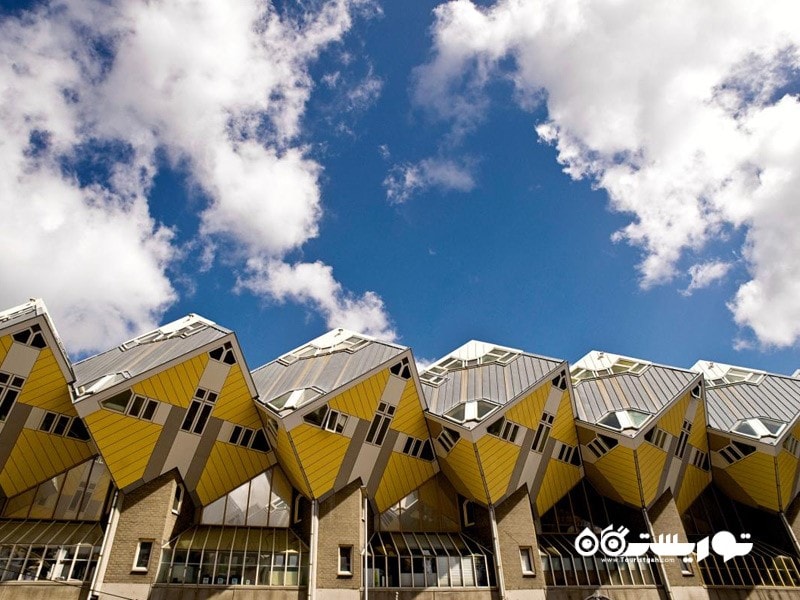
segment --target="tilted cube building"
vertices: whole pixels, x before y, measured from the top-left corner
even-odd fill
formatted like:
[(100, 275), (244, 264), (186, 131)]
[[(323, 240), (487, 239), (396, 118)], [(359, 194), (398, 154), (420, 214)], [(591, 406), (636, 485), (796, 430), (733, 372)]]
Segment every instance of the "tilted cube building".
[(332, 331), (251, 372), (233, 331), (193, 314), (95, 356), (72, 363), (41, 300), (0, 312), (0, 600), (8, 598), (251, 599), (555, 599), (787, 599), (800, 597), (800, 379), (704, 361), (686, 370), (594, 350), (575, 364), (492, 343), (471, 341), (419, 372), (410, 348), (342, 330)]

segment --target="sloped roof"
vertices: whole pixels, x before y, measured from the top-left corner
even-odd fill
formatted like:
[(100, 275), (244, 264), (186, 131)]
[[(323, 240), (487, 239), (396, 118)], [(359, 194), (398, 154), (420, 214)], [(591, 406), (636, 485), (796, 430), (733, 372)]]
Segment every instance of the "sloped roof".
[[(469, 400), (484, 398), (501, 405), (508, 403), (541, 381), (549, 373), (565, 361), (541, 356), (473, 340), (444, 357), (428, 368), (433, 369), (453, 358), (461, 358), (469, 365), (462, 368), (448, 369), (441, 384), (433, 385), (422, 381), (422, 387), (429, 410), (434, 414), (442, 415), (458, 404)], [(482, 351), (484, 355), (492, 349), (499, 349), (513, 354), (512, 358), (507, 358), (500, 362), (490, 362), (485, 364), (468, 364), (479, 359)]]
[(74, 364), (77, 388), (96, 381), (101, 377), (117, 373), (125, 373), (128, 379), (147, 372), (182, 356), (231, 333), (231, 331), (197, 315), (191, 314), (131, 340), (117, 347)]
[[(589, 368), (596, 369), (615, 364), (617, 360), (632, 361), (642, 366), (638, 373), (632, 372), (624, 372), (577, 380), (573, 379), (573, 383), (578, 419), (594, 424), (610, 411), (634, 409), (652, 414), (656, 414), (669, 404), (697, 378), (697, 374), (690, 371), (611, 354), (593, 351), (576, 363), (573, 369), (573, 373), (580, 369)], [(614, 357), (610, 360), (598, 360), (598, 356)]]
[[(317, 388), (326, 394), (369, 372), (394, 357), (408, 350), (404, 347), (372, 339), (362, 335), (340, 329), (330, 332), (254, 370), (252, 375), (260, 400), (265, 403), (289, 391), (313, 387)], [(360, 340), (354, 347), (339, 347), (341, 341), (355, 337)]]

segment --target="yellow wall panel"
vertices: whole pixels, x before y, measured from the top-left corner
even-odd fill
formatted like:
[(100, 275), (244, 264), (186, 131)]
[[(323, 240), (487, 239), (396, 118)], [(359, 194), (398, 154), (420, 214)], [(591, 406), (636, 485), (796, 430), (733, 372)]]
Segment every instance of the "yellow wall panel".
[(553, 424), (550, 436), (555, 439), (572, 446), (576, 446), (578, 443), (576, 428), (572, 411), (572, 405), (568, 391), (564, 391), (562, 395), (556, 415)]
[(122, 489), (139, 479), (143, 474), (162, 429), (160, 425), (141, 420), (108, 410), (101, 409), (87, 416), (85, 421), (116, 485)]
[(237, 363), (231, 367), (212, 414), (215, 417), (247, 427), (259, 429), (262, 425), (242, 371)]
[(413, 380), (409, 380), (406, 384), (395, 414), (391, 422), (390, 428), (416, 438), (421, 439), (428, 439), (429, 435), (421, 403)]
[(636, 451), (639, 476), (641, 481), (643, 500), (645, 505), (649, 506), (651, 502), (658, 498), (663, 490), (659, 490), (659, 484), (667, 459), (667, 453), (651, 444), (647, 443), (643, 443)]
[(705, 411), (705, 404), (698, 400), (698, 404), (690, 433), (688, 439), (688, 444), (705, 452), (709, 451), (708, 445), (707, 428), (707, 423)]
[(602, 478), (606, 480), (607, 484), (614, 488), (622, 499), (629, 504), (635, 506), (641, 506), (641, 497), (636, 469), (634, 461), (634, 450), (618, 445), (594, 463), (595, 468)]
[(509, 442), (488, 434), (480, 438), (476, 443), (489, 497), (490, 503), (497, 503), (506, 493), (516, 491), (508, 489), (511, 477), (515, 467), (521, 448)]
[(552, 387), (552, 383), (548, 382), (540, 386), (531, 393), (516, 404), (505, 413), (507, 418), (529, 429), (535, 430), (540, 422), (546, 401)]
[(289, 437), (285, 429), (279, 429), (276, 438), (275, 452), (279, 463), (295, 489), (300, 491), (307, 496), (311, 495), (306, 480), (300, 467)]
[(213, 447), (196, 489), (199, 500), (204, 506), (252, 479), (269, 468), (271, 466), (268, 454), (251, 450), (222, 442), (216, 442)]
[(94, 455), (88, 443), (33, 430), (23, 429), (0, 475), (0, 485), (7, 496), (15, 495), (75, 466)]
[(196, 389), (209, 358), (207, 353), (203, 353), (197, 356), (158, 373), (136, 384), (132, 388), (133, 392), (167, 403), (185, 408), (189, 405)]
[(724, 471), (737, 482), (753, 500), (759, 505), (775, 511), (780, 510), (778, 498), (775, 461), (773, 457), (758, 451), (727, 467)]
[(349, 444), (352, 440), (342, 435), (326, 431), (317, 427), (303, 423), (294, 428), (290, 433), (291, 439), (294, 444), (301, 466), (310, 485), (313, 497), (318, 498), (331, 490), (340, 469)]
[(698, 468), (690, 464), (686, 467), (681, 484), (680, 490), (676, 498), (676, 504), (678, 512), (682, 515), (691, 505), (711, 481), (711, 473)]
[(50, 348), (44, 348), (40, 352), (18, 398), (19, 402), (73, 416), (77, 415), (70, 398), (66, 380)]
[(676, 401), (674, 405), (668, 409), (658, 421), (658, 426), (672, 435), (676, 437), (680, 435), (684, 418), (687, 410), (690, 397), (688, 392), (683, 397)]
[(581, 476), (581, 472), (579, 467), (556, 460), (549, 460), (541, 486), (536, 493), (535, 501), (538, 514), (542, 515), (546, 512), (571, 489), (580, 481)]
[(383, 512), (416, 489), (433, 476), (435, 472), (434, 463), (415, 458), (396, 452), (392, 452), (375, 496), (375, 502), (379, 512)]
[[(449, 479), (460, 482), (462, 486), (456, 485), (463, 495), (487, 505), (488, 503), (484, 484), (473, 445), (468, 441), (462, 438), (456, 444), (448, 455), (443, 458), (439, 457), (439, 462)], [(447, 465), (446, 471), (444, 465)]]
[(785, 450), (781, 450), (776, 459), (779, 479), (780, 495), (783, 510), (786, 510), (793, 499), (792, 496), (794, 482), (799, 460)]
[(7, 335), (0, 337), (0, 364), (4, 360), (13, 342), (11, 335)]
[(329, 406), (346, 414), (353, 415), (364, 420), (371, 421), (377, 408), (390, 374), (387, 368), (330, 399)]

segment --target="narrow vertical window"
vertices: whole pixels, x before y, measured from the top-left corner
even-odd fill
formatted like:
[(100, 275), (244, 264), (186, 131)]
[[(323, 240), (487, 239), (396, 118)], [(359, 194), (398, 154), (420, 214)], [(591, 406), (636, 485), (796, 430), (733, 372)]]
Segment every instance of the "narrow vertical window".
[(339, 546), (338, 553), (338, 575), (352, 575), (352, 560), (353, 546)]
[(184, 486), (180, 483), (176, 483), (175, 491), (174, 495), (173, 500), (172, 510), (173, 514), (179, 514), (182, 507), (183, 498), (184, 494)]
[(149, 563), (152, 552), (154, 542), (151, 540), (140, 540), (137, 545), (133, 568), (134, 571), (140, 571), (144, 572), (148, 570)]
[(519, 550), (520, 554), (521, 566), (523, 575), (528, 576), (535, 575), (535, 571), (533, 563), (532, 547), (520, 547)]

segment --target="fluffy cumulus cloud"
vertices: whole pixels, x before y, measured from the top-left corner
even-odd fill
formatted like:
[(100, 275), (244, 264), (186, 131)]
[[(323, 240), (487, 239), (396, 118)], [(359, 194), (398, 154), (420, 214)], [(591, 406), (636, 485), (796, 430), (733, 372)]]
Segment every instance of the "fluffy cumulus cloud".
[(457, 191), (466, 192), (472, 190), (475, 186), (475, 181), (468, 165), (461, 164), (449, 159), (427, 158), (415, 163), (404, 163), (393, 166), (383, 183), (386, 190), (387, 198), (391, 203), (403, 203), (415, 194), (433, 188), (443, 191)]
[[(232, 242), (241, 254), (281, 265), (286, 255), (317, 235), (321, 209), (318, 179), (322, 170), (299, 141), (301, 120), (313, 86), (308, 69), (323, 49), (342, 38), (350, 27), (356, 0), (329, 0), (297, 14), (278, 13), (269, 3), (254, 0), (214, 1), (150, 1), (56, 0), (0, 22), (0, 161), (1, 238), (7, 251), (0, 255), (0, 307), (24, 300), (19, 293), (46, 297), (72, 350), (96, 349), (154, 325), (176, 296), (168, 270), (182, 256), (173, 232), (153, 219), (148, 202), (161, 155), (183, 170), (208, 203), (202, 210), (199, 234), (206, 239), (206, 255), (214, 246), (214, 240)], [(330, 321), (349, 318), (348, 309), (356, 312), (365, 329), (388, 322), (378, 296), (353, 297), (332, 279), (330, 268), (317, 265), (327, 275), (336, 310), (325, 312)], [(277, 298), (301, 297), (268, 280), (257, 288)], [(306, 270), (283, 264), (284, 268), (302, 278)], [(254, 277), (270, 276), (281, 269), (250, 273)]]
[(554, 145), (566, 173), (576, 179), (587, 178), (607, 192), (613, 210), (631, 215), (631, 222), (613, 237), (642, 248), (641, 283), (644, 288), (689, 275), (691, 291), (725, 276), (730, 268), (722, 264), (698, 266), (687, 272), (685, 262), (708, 262), (702, 255), (710, 240), (732, 240), (731, 230), (742, 231), (746, 240), (740, 252), (749, 275), (728, 304), (736, 323), (751, 330), (762, 345), (793, 345), (800, 337), (800, 253), (798, 194), (800, 187), (800, 100), (789, 91), (800, 73), (800, 5), (790, 0), (777, 0), (771, 3), (726, 0), (637, 2), (633, 0), (500, 0), (485, 9), (465, 0), (441, 4), (435, 12), (433, 57), (415, 72), (415, 100), (464, 131), (476, 126), (486, 112), (486, 82), (502, 77), (513, 84), (516, 99), (525, 109), (545, 102), (548, 118), (535, 128), (540, 139)]
[(385, 340), (393, 341), (397, 337), (387, 317), (383, 302), (379, 296), (372, 292), (368, 292), (359, 297), (347, 293), (333, 276), (332, 268), (320, 262), (289, 264), (279, 261), (265, 261), (258, 259), (250, 259), (249, 264), (251, 276), (240, 281), (239, 286), (257, 293), (267, 295), (281, 301), (289, 300), (310, 305), (326, 317), (329, 324), (359, 332)]

